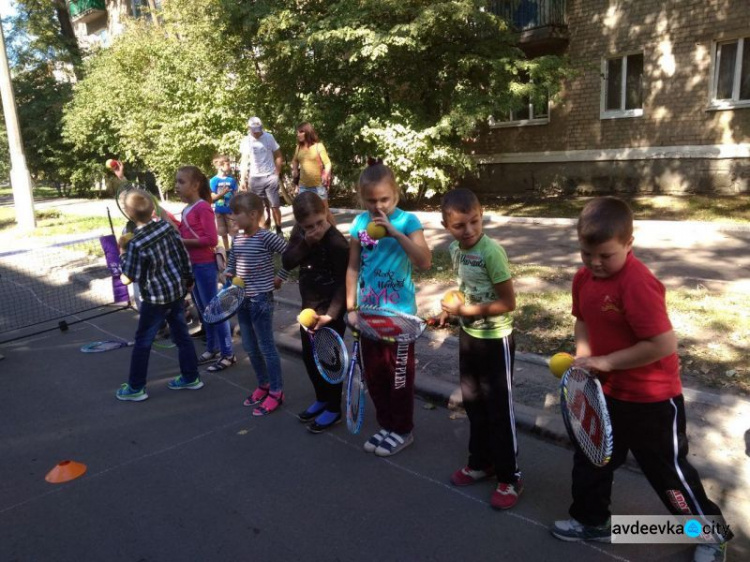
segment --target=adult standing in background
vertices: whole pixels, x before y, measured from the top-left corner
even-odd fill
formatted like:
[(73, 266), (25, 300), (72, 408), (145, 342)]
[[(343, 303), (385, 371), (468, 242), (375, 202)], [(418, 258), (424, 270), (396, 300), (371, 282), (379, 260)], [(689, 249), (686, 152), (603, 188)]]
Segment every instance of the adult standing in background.
[(297, 126), (297, 147), (291, 165), (294, 181), (298, 186), (299, 193), (310, 191), (315, 193), (322, 199), (326, 212), (326, 218), (331, 225), (336, 226), (334, 218), (328, 207), (328, 194), (331, 177), (331, 162), (326, 150), (313, 127), (309, 122), (304, 122)]
[(277, 234), (282, 236), (279, 188), (279, 179), (282, 171), (283, 157), (279, 144), (271, 134), (263, 130), (262, 122), (257, 116), (253, 116), (248, 121), (249, 134), (242, 141), (240, 145), (241, 160), (240, 165), (240, 188), (246, 190), (248, 189), (260, 197), (268, 200), (270, 204)]

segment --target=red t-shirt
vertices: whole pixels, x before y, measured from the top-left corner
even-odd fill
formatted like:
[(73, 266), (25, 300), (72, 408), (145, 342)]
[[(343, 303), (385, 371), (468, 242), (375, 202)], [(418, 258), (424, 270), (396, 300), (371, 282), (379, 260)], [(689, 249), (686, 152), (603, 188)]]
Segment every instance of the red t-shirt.
[[(670, 331), (672, 327), (666, 309), (664, 285), (630, 252), (621, 271), (608, 278), (595, 278), (587, 268), (581, 268), (576, 274), (573, 281), (573, 315), (586, 324), (592, 356), (601, 356), (633, 346), (638, 342)], [(673, 353), (665, 358), (642, 367), (612, 371), (598, 375), (605, 394), (619, 400), (646, 403), (667, 400), (679, 395), (682, 391), (677, 353)]]
[(218, 238), (214, 212), (210, 204), (201, 199), (191, 206), (186, 207), (182, 214), (183, 219), (179, 226), (180, 235), (184, 239), (198, 239), (202, 245), (198, 247), (186, 247), (192, 264), (214, 263), (214, 248), (218, 242)]

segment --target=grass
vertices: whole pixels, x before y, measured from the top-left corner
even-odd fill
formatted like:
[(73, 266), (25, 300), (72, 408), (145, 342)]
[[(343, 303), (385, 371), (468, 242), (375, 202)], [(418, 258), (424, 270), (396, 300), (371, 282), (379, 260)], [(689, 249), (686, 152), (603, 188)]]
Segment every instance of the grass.
[[(33, 195), (35, 199), (50, 198), (54, 198), (59, 197), (59, 192), (53, 186), (47, 185), (38, 185), (33, 188)], [(9, 184), (4, 186), (0, 187), (0, 197), (13, 197), (12, 188)]]
[[(746, 359), (750, 354), (750, 317), (747, 313), (747, 293), (708, 291), (704, 286), (692, 289), (683, 288), (667, 291), (667, 305), (671, 320), (679, 340), (679, 352), (683, 371), (706, 386), (731, 388), (744, 393), (750, 393), (750, 370)], [(516, 340), (519, 350), (549, 356), (561, 350), (574, 351), (572, 301), (570, 292), (571, 272), (566, 269), (529, 264), (511, 266), (517, 293), (517, 307), (513, 314)], [(455, 284), (448, 251), (436, 249), (433, 253), (433, 266), (429, 271), (414, 273), (415, 282), (419, 284)]]
[[(699, 195), (674, 196), (662, 195), (647, 195), (631, 196), (624, 194), (617, 195), (630, 203), (637, 220), (699, 221), (716, 222), (750, 223), (750, 195), (719, 196)], [(485, 212), (518, 217), (569, 218), (577, 218), (581, 210), (592, 197), (560, 196), (545, 197), (496, 197), (480, 196)], [(420, 210), (439, 210), (439, 198), (426, 202)]]
[[(34, 237), (43, 237), (70, 234), (85, 234), (109, 229), (109, 222), (106, 217), (94, 216), (82, 216), (62, 213), (54, 209), (34, 211), (37, 222), (37, 227), (33, 233)], [(15, 214), (14, 209), (6, 207), (0, 207), (0, 231), (11, 229), (15, 227)], [(124, 225), (124, 219), (114, 217), (115, 232), (121, 230)]]

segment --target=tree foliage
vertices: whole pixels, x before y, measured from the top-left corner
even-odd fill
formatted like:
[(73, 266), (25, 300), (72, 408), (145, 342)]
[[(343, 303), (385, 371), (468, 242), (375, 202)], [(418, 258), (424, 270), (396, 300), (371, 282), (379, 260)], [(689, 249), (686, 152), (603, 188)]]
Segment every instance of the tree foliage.
[(19, 0), (15, 2), (16, 14), (9, 22), (8, 48), (19, 120), (29, 171), (34, 179), (67, 183), (70, 173), (79, 166), (77, 157), (62, 137), (62, 121), (63, 107), (72, 99), (72, 85), (80, 63), (80, 53), (73, 34), (64, 0)]
[(245, 72), (241, 63), (231, 57), (231, 38), (224, 33), (221, 20), (213, 12), (215, 3), (208, 0), (166, 2), (162, 25), (157, 27), (142, 21), (131, 21), (126, 32), (115, 39), (110, 47), (99, 52), (86, 62), (84, 79), (76, 86), (74, 100), (65, 111), (65, 136), (78, 148), (91, 147), (96, 149), (99, 168), (104, 158), (114, 155), (136, 166), (150, 169), (155, 173), (162, 188), (170, 187), (177, 167), (186, 164), (194, 164), (209, 170), (212, 155), (218, 151), (236, 152), (253, 97), (254, 73)]
[(216, 150), (236, 152), (248, 115), (258, 114), (279, 140), (288, 159), (294, 148), (294, 130), (299, 121), (311, 120), (328, 148), (340, 179), (353, 180), (367, 155), (383, 156), (409, 193), (419, 196), (445, 190), (474, 166), (465, 146), (486, 127), (489, 115), (500, 115), (520, 105), (525, 97), (541, 98), (558, 90), (566, 64), (555, 56), (526, 61), (505, 21), (489, 12), (487, 0), (221, 0), (171, 0), (165, 3), (161, 27), (133, 21), (126, 33), (89, 60), (66, 115), (66, 136), (77, 148), (92, 147), (102, 157), (112, 153), (155, 170), (162, 186), (169, 185), (175, 168), (186, 162), (205, 167)]

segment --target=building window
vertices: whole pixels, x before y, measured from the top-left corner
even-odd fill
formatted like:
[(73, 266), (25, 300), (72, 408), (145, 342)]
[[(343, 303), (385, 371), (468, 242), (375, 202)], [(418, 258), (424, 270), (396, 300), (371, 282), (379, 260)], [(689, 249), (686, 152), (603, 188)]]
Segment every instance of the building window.
[(601, 118), (636, 117), (643, 115), (643, 81), (644, 59), (643, 53), (638, 53), (604, 60), (602, 66), (602, 81)]
[(746, 106), (750, 106), (750, 37), (716, 44), (713, 60), (714, 70), (712, 84), (711, 106), (720, 109)]
[(532, 125), (541, 125), (549, 123), (549, 100), (548, 96), (544, 96), (542, 100), (535, 100), (530, 96), (523, 97), (523, 105), (518, 109), (512, 110), (500, 117), (490, 117), (489, 122), (490, 126), (495, 127), (510, 127)]

